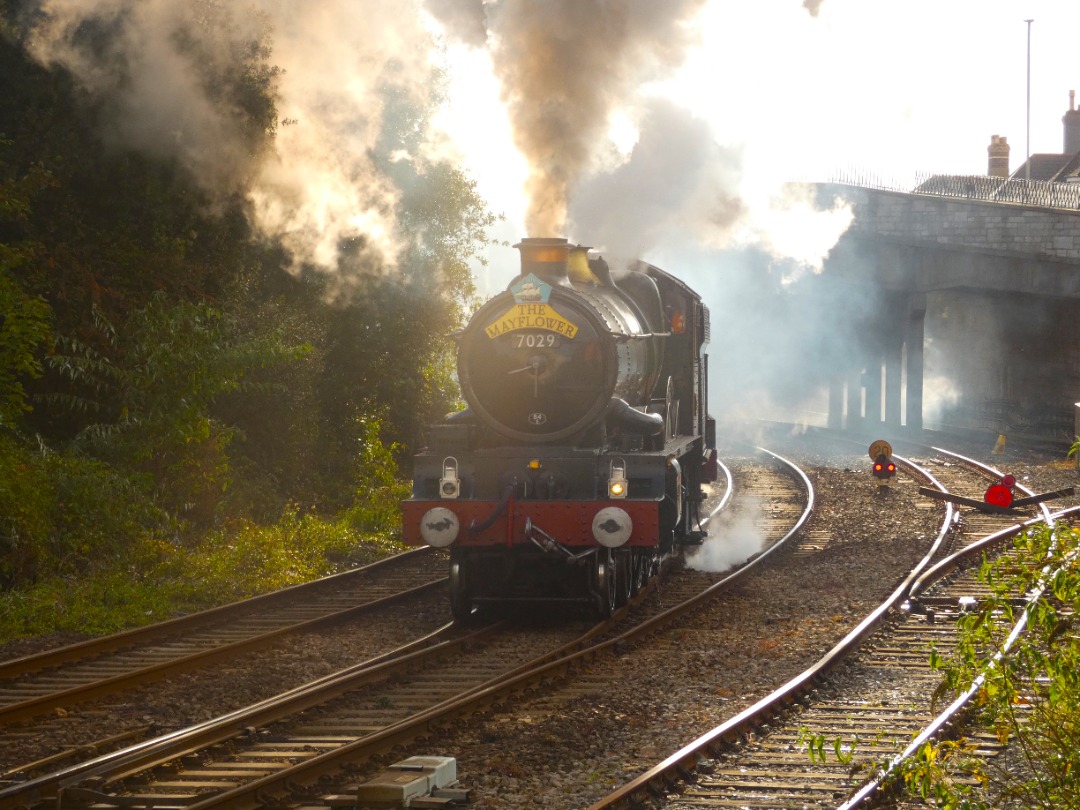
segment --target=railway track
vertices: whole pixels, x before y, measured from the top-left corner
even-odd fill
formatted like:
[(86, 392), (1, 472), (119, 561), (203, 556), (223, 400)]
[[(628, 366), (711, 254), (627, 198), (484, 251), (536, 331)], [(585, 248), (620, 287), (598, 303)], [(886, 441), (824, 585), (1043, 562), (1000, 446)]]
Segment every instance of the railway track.
[(65, 708), (159, 677), (203, 667), (244, 650), (256, 649), (288, 634), (345, 621), (394, 600), (401, 600), (445, 583), (445, 561), (424, 548), (337, 575), (188, 616), (0, 663), (0, 726), (58, 708)]
[[(930, 644), (945, 654), (954, 642), (955, 621), (966, 602), (979, 595), (967, 576), (961, 576), (962, 562), (1022, 530), (1014, 515), (959, 514), (949, 503), (935, 547), (889, 599), (839, 645), (805, 673), (752, 708), (706, 734), (590, 808), (668, 808), (680, 810), (710, 807), (770, 808), (853, 808), (866, 803), (879, 787), (878, 781), (861, 786), (852, 778), (849, 757), (887, 759), (900, 753), (913, 737), (936, 733), (953, 718), (932, 715), (929, 700), (941, 677), (929, 667)], [(988, 482), (1002, 475), (971, 460), (935, 449), (926, 464), (945, 482), (934, 485), (969, 497), (980, 496)], [(812, 760), (808, 748), (828, 744), (830, 756)], [(984, 755), (993, 755), (997, 742), (983, 735)], [(917, 603), (906, 599), (913, 588), (920, 595)], [(902, 459), (908, 471), (916, 466)], [(953, 578), (936, 584), (946, 574)]]
[[(186, 617), (0, 663), (0, 717), (0, 781), (28, 772), (26, 761), (11, 761), (9, 750), (35, 748), (39, 761), (32, 770), (53, 767), (86, 756), (85, 749), (108, 750), (154, 733), (153, 722), (136, 720), (121, 728), (116, 716), (124, 713), (124, 699), (153, 683), (178, 677), (205, 677), (232, 661), (255, 655), (274, 657), (296, 640), (357, 625), (360, 618), (390, 611), (440, 591), (445, 582), (446, 558), (423, 549), (304, 585)], [(446, 619), (417, 611), (417, 623), (427, 633)], [(106, 734), (94, 737), (86, 727), (69, 732), (71, 725), (93, 726), (96, 718), (112, 726)], [(51, 738), (69, 739), (75, 736), (76, 745), (59, 746)], [(237, 682), (236, 688), (241, 695), (246, 687)], [(372, 631), (373, 643), (381, 643)]]
[[(163, 807), (257, 806), (267, 800), (287, 806), (326, 806), (328, 792), (352, 790), (352, 773), (381, 753), (451, 726), (465, 716), (507, 705), (532, 689), (589, 689), (593, 673), (604, 662), (645, 639), (738, 580), (739, 574), (720, 577), (668, 570), (610, 621), (568, 640), (569, 628), (564, 621), (554, 626), (494, 625), (469, 636), (398, 654), (391, 660), (375, 661), (224, 719), (0, 790), (0, 807), (31, 807), (48, 801), (59, 807), (83, 801), (103, 807), (125, 805)], [(812, 502), (805, 477), (797, 485), (807, 494), (800, 496), (788, 484), (789, 497), (803, 501), (787, 524), (788, 534), (800, 524)], [(769, 536), (766, 546), (751, 563), (749, 570), (782, 545), (783, 535)], [(772, 514), (773, 527), (778, 530), (785, 521)], [(671, 607), (677, 589), (679, 604)]]

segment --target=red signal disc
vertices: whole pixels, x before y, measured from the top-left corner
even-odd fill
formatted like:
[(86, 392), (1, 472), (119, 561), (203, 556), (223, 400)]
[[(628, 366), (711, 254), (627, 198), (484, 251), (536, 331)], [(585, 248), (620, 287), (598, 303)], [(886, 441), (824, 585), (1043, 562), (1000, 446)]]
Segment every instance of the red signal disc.
[(994, 484), (987, 489), (983, 499), (988, 504), (1004, 508), (1008, 508), (1011, 505), (1013, 498), (1011, 490), (1007, 487), (1001, 484)]

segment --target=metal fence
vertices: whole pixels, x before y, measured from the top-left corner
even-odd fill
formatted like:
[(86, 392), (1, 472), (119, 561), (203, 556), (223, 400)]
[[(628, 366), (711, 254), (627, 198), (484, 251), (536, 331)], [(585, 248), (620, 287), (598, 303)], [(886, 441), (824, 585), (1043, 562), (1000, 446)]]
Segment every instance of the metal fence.
[(1080, 210), (1080, 182), (1054, 182), (1000, 178), (976, 175), (967, 176), (953, 175), (917, 175), (913, 183), (908, 185), (891, 180), (887, 180), (868, 172), (847, 170), (839, 172), (829, 182), (860, 187), (938, 197), (958, 198), (978, 201), (1037, 206), (1061, 209)]

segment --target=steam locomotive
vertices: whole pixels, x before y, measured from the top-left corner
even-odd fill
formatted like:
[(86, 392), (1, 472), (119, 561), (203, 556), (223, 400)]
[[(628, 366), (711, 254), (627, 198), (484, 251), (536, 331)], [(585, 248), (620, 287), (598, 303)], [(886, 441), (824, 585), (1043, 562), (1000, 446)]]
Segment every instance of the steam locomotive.
[(565, 602), (586, 604), (606, 617), (639, 591), (658, 570), (664, 557), (703, 539), (697, 512), (703, 499), (702, 484), (716, 479), (715, 421), (706, 414), (709, 314), (699, 295), (679, 280), (649, 263), (634, 262), (618, 275), (588, 248), (555, 238), (528, 238), (519, 243), (521, 271), (502, 292), (483, 305), (456, 336), (458, 378), (468, 407), (427, 428), (426, 447), (415, 456), (412, 497), (402, 503), (404, 542), (449, 549), (450, 603), (454, 617), (462, 620), (491, 603)]

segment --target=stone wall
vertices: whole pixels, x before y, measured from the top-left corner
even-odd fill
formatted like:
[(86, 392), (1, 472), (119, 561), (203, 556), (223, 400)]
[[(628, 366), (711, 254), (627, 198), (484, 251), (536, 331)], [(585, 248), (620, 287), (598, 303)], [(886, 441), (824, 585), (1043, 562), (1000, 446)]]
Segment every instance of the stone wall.
[(969, 249), (991, 253), (1028, 256), (1032, 258), (1080, 262), (1080, 211), (1044, 208), (831, 185), (820, 187), (821, 192), (844, 200), (853, 206), (855, 216), (851, 229), (852, 236), (872, 237), (912, 244), (934, 244), (950, 249)]

